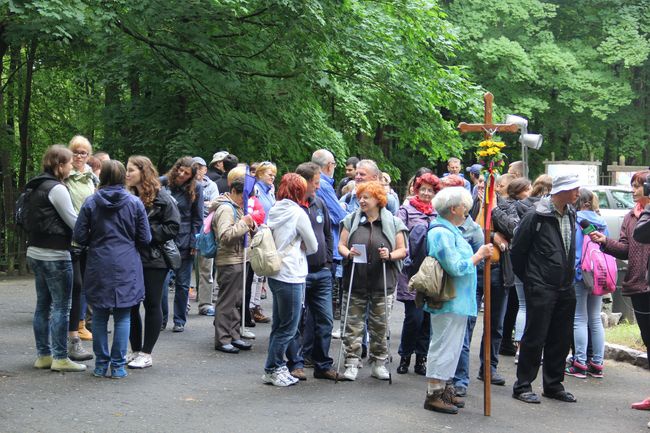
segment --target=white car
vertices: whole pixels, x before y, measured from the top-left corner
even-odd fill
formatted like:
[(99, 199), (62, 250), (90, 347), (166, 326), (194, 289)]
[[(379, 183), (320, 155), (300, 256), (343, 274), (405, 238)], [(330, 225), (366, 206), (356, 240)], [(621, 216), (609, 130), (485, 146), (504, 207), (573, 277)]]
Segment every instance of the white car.
[(634, 202), (632, 196), (632, 188), (624, 186), (609, 186), (600, 185), (596, 186), (584, 186), (598, 196), (600, 213), (607, 223), (611, 238), (618, 239), (620, 234), (620, 230), (624, 216), (634, 207)]

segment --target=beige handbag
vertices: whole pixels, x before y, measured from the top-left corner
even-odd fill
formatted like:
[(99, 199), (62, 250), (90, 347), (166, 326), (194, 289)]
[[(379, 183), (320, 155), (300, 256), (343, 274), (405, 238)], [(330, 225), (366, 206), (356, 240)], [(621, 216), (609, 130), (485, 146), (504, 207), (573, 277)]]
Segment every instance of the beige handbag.
[(410, 280), (408, 285), (409, 291), (416, 291), (416, 304), (420, 309), (425, 302), (433, 309), (441, 309), (442, 303), (453, 299), (457, 296), (453, 280), (434, 257), (427, 256), (424, 260), (418, 271)]

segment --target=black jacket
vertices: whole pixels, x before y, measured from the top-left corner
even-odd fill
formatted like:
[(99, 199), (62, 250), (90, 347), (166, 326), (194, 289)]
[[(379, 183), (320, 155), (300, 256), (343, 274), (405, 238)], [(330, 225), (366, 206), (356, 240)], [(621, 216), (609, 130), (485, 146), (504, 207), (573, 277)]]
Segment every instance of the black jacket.
[[(633, 238), (638, 242), (646, 244), (650, 244), (650, 205), (648, 205), (643, 212), (640, 217), (633, 233)], [(648, 284), (650, 287), (650, 256), (648, 259), (648, 267), (647, 276)]]
[(215, 183), (224, 176), (224, 173), (213, 166), (210, 166), (206, 174), (208, 178), (209, 178)]
[(535, 210), (525, 214), (515, 233), (511, 249), (511, 255), (514, 272), (522, 281), (526, 287), (535, 287), (558, 290), (565, 290), (571, 288), (573, 284), (575, 267), (575, 238), (576, 216), (574, 209), (570, 206), (566, 207), (572, 228), (571, 243), (568, 255), (563, 243), (558, 220), (552, 212), (550, 204), (550, 198), (543, 198), (536, 205)]
[(55, 186), (63, 183), (54, 176), (48, 173), (43, 173), (27, 182), (26, 191), (30, 191), (26, 200), (26, 206), (28, 210), (26, 225), (26, 229), (28, 233), (28, 245), (38, 247), (59, 250), (69, 250), (72, 238), (72, 230), (64, 221), (48, 198), (50, 191)]
[[(511, 199), (498, 197), (497, 203), (492, 212), (494, 230), (504, 235), (507, 239), (510, 244), (520, 220), (515, 207), (516, 201)], [(502, 270), (503, 283), (505, 287), (510, 287), (514, 285), (514, 276), (511, 258), (509, 251), (500, 256), (500, 263)]]
[(176, 203), (167, 190), (161, 189), (153, 202), (151, 207), (146, 209), (152, 237), (152, 240), (149, 246), (139, 248), (139, 252), (141, 257), (143, 268), (155, 268), (162, 269), (167, 268), (165, 261), (161, 254), (159, 246), (168, 240), (173, 239), (177, 236), (180, 225), (180, 215)]
[(530, 210), (535, 208), (535, 206), (539, 201), (542, 197), (528, 197), (524, 199), (516, 201), (516, 205), (515, 206), (520, 219), (523, 218), (524, 214)]
[(318, 242), (318, 250), (313, 254), (307, 256), (309, 273), (313, 273), (319, 271), (325, 267), (331, 268), (333, 252), (333, 242), (329, 212), (323, 200), (316, 196), (308, 198), (309, 208), (304, 208), (308, 215), (315, 235)]

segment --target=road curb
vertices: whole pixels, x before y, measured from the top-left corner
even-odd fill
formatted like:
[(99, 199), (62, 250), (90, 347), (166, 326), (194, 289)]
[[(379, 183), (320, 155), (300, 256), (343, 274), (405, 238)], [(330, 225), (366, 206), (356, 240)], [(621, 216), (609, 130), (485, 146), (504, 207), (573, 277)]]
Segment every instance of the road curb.
[(605, 343), (605, 358), (621, 362), (627, 363), (647, 369), (649, 368), (647, 353), (621, 345), (608, 343)]

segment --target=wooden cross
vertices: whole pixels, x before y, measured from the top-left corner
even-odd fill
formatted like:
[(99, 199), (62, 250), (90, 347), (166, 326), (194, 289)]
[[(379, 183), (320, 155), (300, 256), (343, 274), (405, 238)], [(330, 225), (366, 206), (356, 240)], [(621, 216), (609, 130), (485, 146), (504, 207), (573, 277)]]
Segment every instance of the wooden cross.
[[(484, 369), (483, 373), (484, 385), (484, 416), (491, 416), (491, 358), (490, 354), (491, 346), (491, 277), (491, 256), (485, 260), (484, 273), (484, 302), (483, 361)], [(493, 124), (493, 95), (488, 91), (484, 96), (484, 124), (468, 124), (464, 122), (459, 123), (458, 128), (461, 133), (478, 132), (483, 132), (485, 140), (490, 140), (496, 132), (508, 132), (515, 133), (519, 131), (519, 126), (515, 124)], [(484, 230), (484, 244), (490, 243), (491, 237), (491, 230), (488, 216), (491, 212), (496, 199), (494, 185), (495, 176), (490, 167), (488, 177), (485, 190), (491, 197), (485, 197), (483, 204)]]

